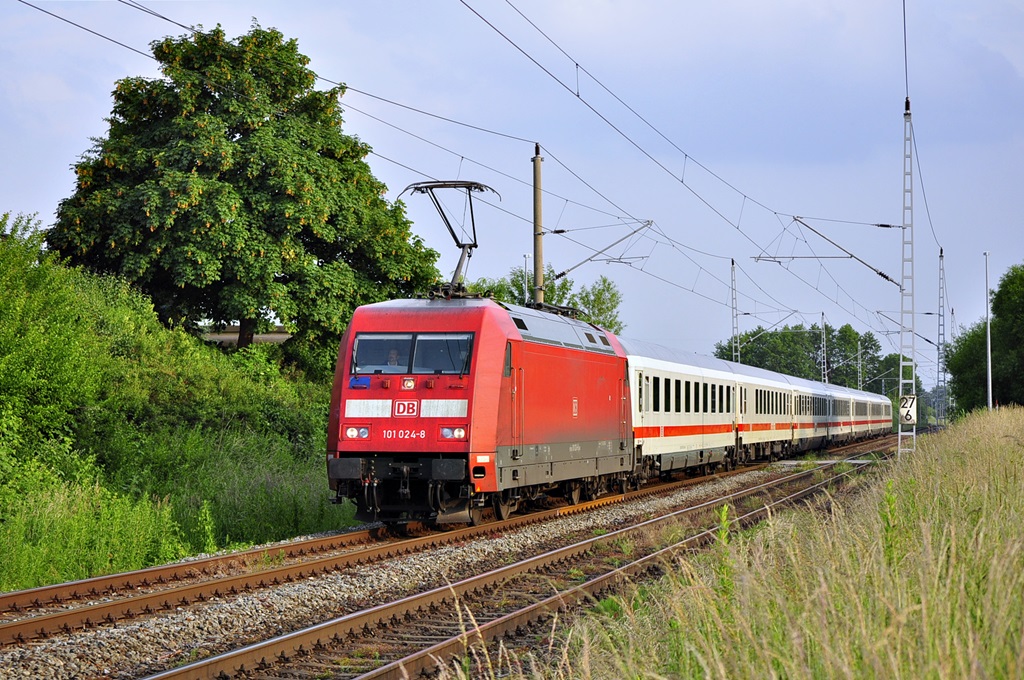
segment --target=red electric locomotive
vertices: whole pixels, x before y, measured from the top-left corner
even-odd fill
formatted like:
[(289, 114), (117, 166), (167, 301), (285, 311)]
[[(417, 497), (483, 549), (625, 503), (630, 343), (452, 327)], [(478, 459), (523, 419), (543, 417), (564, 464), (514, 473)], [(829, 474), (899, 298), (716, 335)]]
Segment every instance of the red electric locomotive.
[(592, 324), (538, 310), (504, 304), (483, 298), (397, 300), (357, 308), (341, 343), (331, 404), (327, 462), (329, 482), (337, 502), (351, 497), (360, 519), (392, 523), (421, 520), (443, 523), (480, 522), (485, 508), (492, 507), (501, 519), (525, 501), (547, 492), (563, 495), (573, 503), (625, 484), (633, 474), (636, 462), (629, 419), (630, 399), (625, 352), (614, 337)]
[(458, 282), (476, 239), (457, 235), (433, 192), (440, 189), (465, 190), (472, 215), (472, 193), (489, 189), (472, 181), (411, 184), (410, 191), (430, 194), (462, 254), (452, 282), (425, 299), (397, 300), (357, 308), (340, 346), (332, 394), (326, 467), (335, 502), (353, 499), (359, 520), (386, 522), (479, 523), (490, 506), (501, 520), (525, 502), (542, 495), (563, 495), (570, 503), (679, 472), (702, 472), (855, 438), (880, 435), (890, 428), (891, 405), (886, 397), (805, 380), (721, 360), (703, 358), (644, 343), (620, 340), (596, 326), (576, 319), (565, 309), (543, 304), (527, 308), (467, 295)]

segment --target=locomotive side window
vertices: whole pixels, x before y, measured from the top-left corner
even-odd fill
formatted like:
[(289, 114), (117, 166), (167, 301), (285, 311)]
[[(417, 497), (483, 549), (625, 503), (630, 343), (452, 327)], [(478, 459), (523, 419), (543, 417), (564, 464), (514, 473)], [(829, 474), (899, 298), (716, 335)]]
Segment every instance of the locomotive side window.
[(353, 353), (351, 367), (351, 372), (355, 374), (376, 373), (408, 373), (411, 353), (413, 334), (357, 334), (353, 346)]
[(512, 346), (511, 342), (507, 342), (505, 352), (504, 369), (503, 373), (504, 377), (509, 377), (512, 373)]

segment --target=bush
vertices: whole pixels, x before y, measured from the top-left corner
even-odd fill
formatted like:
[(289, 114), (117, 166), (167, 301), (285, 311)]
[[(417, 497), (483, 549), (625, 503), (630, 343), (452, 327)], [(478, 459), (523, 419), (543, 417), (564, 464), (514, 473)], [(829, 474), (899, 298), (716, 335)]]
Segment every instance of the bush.
[(280, 347), (254, 346), (227, 354), (178, 329), (167, 329), (160, 324), (151, 301), (119, 279), (67, 268), (43, 251), (37, 222), (0, 216), (0, 388), (0, 515), (3, 545), (11, 547), (12, 562), (3, 568), (3, 587), (26, 587), (43, 582), (85, 577), (116, 569), (140, 567), (175, 556), (235, 544), (270, 541), (347, 525), (351, 513), (329, 504), (324, 459), (329, 387), (282, 367)]

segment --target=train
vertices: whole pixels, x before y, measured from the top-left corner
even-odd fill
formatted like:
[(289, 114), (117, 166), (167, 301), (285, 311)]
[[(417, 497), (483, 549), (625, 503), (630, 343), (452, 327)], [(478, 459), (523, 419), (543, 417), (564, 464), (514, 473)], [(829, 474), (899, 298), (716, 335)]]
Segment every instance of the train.
[(368, 304), (356, 309), (340, 344), (332, 390), (327, 441), (327, 474), (333, 502), (354, 501), (357, 519), (395, 525), (412, 522), (480, 524), (494, 515), (500, 520), (542, 498), (563, 497), (571, 504), (638, 487), (650, 480), (682, 474), (708, 473), (892, 432), (892, 403), (883, 395), (817, 382), (645, 342), (623, 338), (551, 305), (517, 306), (482, 296), (436, 296)]

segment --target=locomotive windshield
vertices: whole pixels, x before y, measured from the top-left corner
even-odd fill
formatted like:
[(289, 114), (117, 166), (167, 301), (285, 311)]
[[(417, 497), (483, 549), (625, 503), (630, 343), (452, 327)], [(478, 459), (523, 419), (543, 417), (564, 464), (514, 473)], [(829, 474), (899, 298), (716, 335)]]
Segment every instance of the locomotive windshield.
[(358, 374), (379, 373), (426, 374), (463, 374), (468, 372), (471, 360), (473, 333), (385, 334), (362, 334), (356, 335), (353, 349), (352, 372)]

